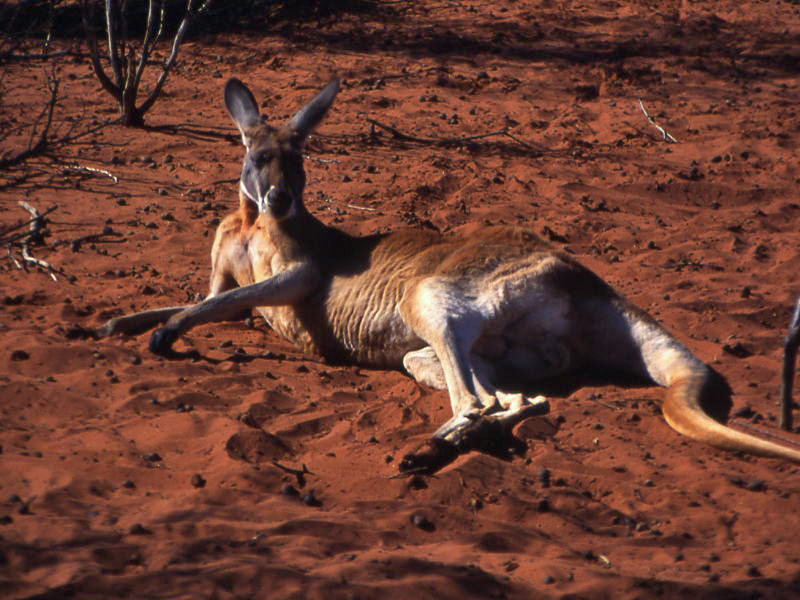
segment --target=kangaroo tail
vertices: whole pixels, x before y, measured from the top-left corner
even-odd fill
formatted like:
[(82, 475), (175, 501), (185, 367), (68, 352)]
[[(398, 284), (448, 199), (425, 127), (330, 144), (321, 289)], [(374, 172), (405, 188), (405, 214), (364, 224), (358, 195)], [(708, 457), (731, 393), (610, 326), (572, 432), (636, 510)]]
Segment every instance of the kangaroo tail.
[(713, 372), (704, 366), (679, 375), (668, 385), (662, 409), (666, 421), (675, 430), (691, 438), (725, 450), (740, 451), (755, 455), (785, 459), (800, 464), (800, 450), (795, 449), (732, 429), (712, 418), (702, 404), (709, 401), (711, 396), (719, 393), (719, 385), (714, 380)]
[(757, 437), (725, 426), (730, 405), (730, 391), (723, 379), (693, 355), (658, 324), (645, 314), (628, 307), (624, 312), (646, 370), (652, 379), (666, 388), (666, 396), (662, 409), (666, 421), (676, 431), (691, 438), (725, 450), (740, 451), (754, 455), (780, 458), (800, 464), (800, 450)]

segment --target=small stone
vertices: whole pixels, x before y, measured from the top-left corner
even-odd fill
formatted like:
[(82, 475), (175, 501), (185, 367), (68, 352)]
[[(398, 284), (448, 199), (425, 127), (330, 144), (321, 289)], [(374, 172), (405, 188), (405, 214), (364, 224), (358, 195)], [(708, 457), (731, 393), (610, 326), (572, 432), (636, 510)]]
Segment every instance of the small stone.
[(201, 488), (205, 487), (206, 483), (206, 479), (200, 474), (193, 474), (190, 481), (192, 486), (196, 488)]
[(302, 501), (305, 505), (313, 507), (318, 507), (322, 505), (322, 502), (317, 498), (312, 490), (307, 493), (302, 497)]
[(722, 348), (723, 351), (735, 357), (740, 358), (747, 358), (753, 355), (752, 351), (740, 342), (738, 341), (732, 344), (724, 344)]
[(290, 484), (286, 483), (281, 486), (280, 493), (286, 496), (295, 497), (299, 496), (298, 490)]
[(141, 364), (142, 360), (141, 360), (140, 356), (133, 354), (135, 355), (131, 355), (130, 359), (131, 364), (136, 365), (137, 365)]
[(129, 489), (133, 489), (137, 486), (134, 484), (136, 483), (131, 480), (126, 480), (121, 483), (122, 487)]
[(129, 535), (147, 535), (152, 534), (152, 532), (139, 523), (134, 523), (129, 529)]
[(433, 531), (435, 528), (434, 524), (425, 516), (419, 513), (414, 513), (411, 517), (411, 521), (413, 525), (425, 531)]
[(749, 491), (760, 492), (765, 491), (767, 488), (766, 482), (757, 479), (749, 481), (744, 487)]
[(540, 468), (537, 474), (537, 478), (543, 487), (549, 487), (550, 483), (550, 471), (546, 468)]
[(161, 456), (157, 453), (155, 452), (154, 452), (146, 454), (143, 458), (147, 461), (150, 462), (158, 462), (162, 461), (162, 460)]
[(747, 570), (746, 572), (747, 576), (752, 577), (761, 577), (762, 575), (761, 571), (760, 570), (757, 566), (751, 565), (750, 565)]
[(26, 351), (22, 350), (16, 350), (11, 353), (11, 361), (22, 361), (27, 360), (31, 357)]
[(546, 498), (541, 498), (537, 503), (536, 508), (538, 512), (548, 512), (550, 509), (550, 503), (548, 499)]

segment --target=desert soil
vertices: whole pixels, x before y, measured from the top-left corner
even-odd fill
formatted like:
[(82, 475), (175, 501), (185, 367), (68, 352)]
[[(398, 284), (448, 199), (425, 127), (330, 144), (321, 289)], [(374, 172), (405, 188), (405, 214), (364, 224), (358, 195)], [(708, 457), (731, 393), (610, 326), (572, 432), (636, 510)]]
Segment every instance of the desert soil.
[[(585, 263), (658, 320), (730, 382), (736, 426), (775, 435), (783, 336), (800, 289), (800, 208), (797, 151), (800, 140), (800, 6), (795, 2), (512, 1), (400, 2), (344, 8), (332, 16), (199, 33), (183, 44), (178, 65), (141, 131), (110, 124), (68, 146), (1, 173), (0, 227), (27, 219), (18, 201), (49, 209), (48, 236), (30, 251), (59, 270), (56, 281), (36, 266), (20, 271), (4, 253), (0, 260), (0, 595), (4, 598), (361, 598), (800, 598), (800, 474), (796, 466), (713, 450), (674, 433), (660, 417), (660, 388), (587, 387), (551, 398), (552, 412), (519, 427), (528, 455), (508, 462), (472, 452), (431, 478), (394, 479), (399, 461), (449, 416), (447, 393), (421, 387), (402, 373), (324, 364), (295, 350), (257, 319), (200, 326), (176, 344), (196, 357), (165, 360), (147, 352), (147, 336), (93, 340), (75, 334), (130, 311), (194, 302), (205, 294), (215, 225), (236, 207), (242, 147), (221, 100), (225, 80), (235, 75), (249, 84), (271, 122), (281, 123), (337, 73), (344, 85), (329, 115), (308, 145), (306, 202), (313, 215), (353, 233), (432, 227), (463, 238), (486, 224), (522, 224)], [(59, 131), (112, 119), (116, 112), (81, 53), (62, 59), (4, 64), (3, 126), (28, 123), (47, 101), (42, 65), (59, 64), (62, 98), (54, 115)], [(450, 145), (400, 139), (367, 118), (425, 140), (496, 135)], [(7, 136), (5, 152), (28, 142), (24, 132)], [(76, 49), (77, 40), (55, 39), (53, 49)], [(641, 106), (675, 141), (645, 119)]]

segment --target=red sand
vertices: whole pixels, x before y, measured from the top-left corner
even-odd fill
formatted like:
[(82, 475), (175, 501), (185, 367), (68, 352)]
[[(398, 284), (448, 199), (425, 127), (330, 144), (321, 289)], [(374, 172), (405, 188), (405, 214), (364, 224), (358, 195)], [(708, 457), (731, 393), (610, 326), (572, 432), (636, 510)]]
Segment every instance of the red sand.
[[(653, 2), (396, 2), (322, 23), (298, 23), (277, 32), (221, 35), (190, 40), (147, 124), (178, 129), (142, 131), (111, 126), (68, 150), (68, 163), (106, 169), (120, 180), (35, 160), (28, 167), (45, 173), (0, 190), (0, 226), (25, 218), (16, 201), (24, 198), (41, 209), (57, 204), (46, 245), (34, 252), (77, 279), (72, 282), (0, 261), (0, 590), (2, 598), (662, 598), (800, 598), (800, 480), (795, 466), (712, 450), (673, 433), (659, 416), (660, 389), (584, 388), (569, 397), (552, 397), (552, 414), (521, 425), (529, 456), (507, 463), (474, 453), (430, 479), (389, 479), (403, 454), (421, 443), (449, 414), (447, 394), (422, 388), (400, 373), (324, 365), (301, 355), (262, 324), (226, 323), (198, 327), (177, 344), (213, 360), (164, 360), (147, 353), (147, 337), (85, 341), (64, 336), (71, 326), (95, 327), (114, 314), (190, 301), (205, 293), (214, 224), (235, 206), (242, 150), (222, 103), (223, 82), (232, 75), (247, 81), (275, 122), (285, 119), (335, 72), (345, 81), (336, 104), (308, 148), (306, 205), (321, 219), (357, 233), (430, 225), (465, 236), (486, 223), (522, 223), (567, 249), (653, 315), (731, 382), (736, 411), (749, 407), (757, 415), (738, 418), (774, 432), (782, 337), (800, 287), (800, 210), (798, 188), (800, 6), (785, 2), (683, 2), (668, 8)], [(106, 119), (115, 113), (83, 58), (62, 65), (63, 114)], [(3, 109), (18, 117), (45, 99), (39, 67), (8, 65)], [(418, 137), (460, 137), (507, 129), (519, 140), (498, 136), (460, 148), (401, 141), (369, 126), (366, 116)], [(123, 235), (113, 243), (85, 243), (74, 253), (68, 242), (101, 231), (106, 223)], [(679, 144), (667, 144), (639, 110), (638, 98)], [(303, 483), (271, 462), (308, 471)], [(724, 350), (739, 344), (747, 351), (742, 358)], [(311, 491), (321, 506), (301, 499)]]

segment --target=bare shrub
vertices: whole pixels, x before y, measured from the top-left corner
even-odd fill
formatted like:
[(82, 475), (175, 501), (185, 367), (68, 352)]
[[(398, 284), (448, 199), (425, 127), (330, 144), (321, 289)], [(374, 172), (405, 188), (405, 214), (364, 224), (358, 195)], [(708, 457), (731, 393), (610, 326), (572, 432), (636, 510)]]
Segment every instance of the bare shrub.
[(144, 116), (156, 101), (177, 58), (180, 46), (192, 20), (207, 9), (212, 0), (186, 0), (181, 20), (172, 39), (169, 55), (161, 64), (161, 72), (155, 84), (141, 104), (137, 104), (143, 74), (154, 50), (163, 37), (167, 16), (167, 3), (163, 0), (146, 0), (146, 20), (141, 43), (128, 39), (131, 11), (137, 6), (141, 7), (143, 3), (126, 0), (105, 0), (105, 42), (107, 47), (105, 53), (110, 73), (103, 66), (97, 37), (91, 24), (92, 8), (90, 0), (82, 0), (83, 8), (82, 15), (93, 69), (103, 89), (114, 98), (119, 107), (121, 123), (128, 126), (140, 127), (144, 125)]

